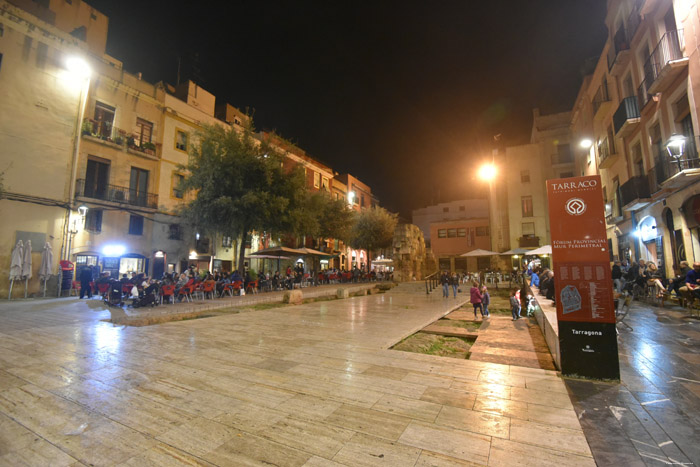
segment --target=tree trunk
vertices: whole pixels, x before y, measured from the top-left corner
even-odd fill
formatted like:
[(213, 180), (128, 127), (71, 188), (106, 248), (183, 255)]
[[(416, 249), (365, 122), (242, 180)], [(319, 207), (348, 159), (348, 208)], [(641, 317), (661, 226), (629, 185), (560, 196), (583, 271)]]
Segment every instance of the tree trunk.
[(245, 254), (246, 238), (248, 234), (248, 230), (244, 230), (244, 233), (239, 237), (241, 238), (240, 245), (238, 265), (238, 270), (242, 276), (244, 276), (245, 270), (244, 263), (245, 265)]

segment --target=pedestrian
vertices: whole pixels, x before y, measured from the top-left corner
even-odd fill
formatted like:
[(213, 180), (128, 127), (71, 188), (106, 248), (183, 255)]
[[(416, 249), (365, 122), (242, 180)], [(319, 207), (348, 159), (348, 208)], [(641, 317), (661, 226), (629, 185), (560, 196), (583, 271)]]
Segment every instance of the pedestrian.
[(513, 321), (518, 320), (520, 317), (521, 307), (520, 302), (517, 296), (518, 289), (514, 288), (511, 292), (510, 297), (510, 302), (512, 310)]
[(482, 297), (481, 293), (479, 289), (479, 285), (477, 281), (474, 281), (470, 290), (470, 302), (473, 306), (475, 319), (477, 318), (477, 310), (480, 310), (481, 315), (483, 319), (484, 314), (482, 306)]
[(443, 290), (443, 298), (448, 298), (449, 296), (449, 292), (450, 276), (449, 274), (446, 270), (442, 272), (441, 278), (441, 282)]
[(82, 269), (80, 273), (79, 279), (81, 284), (80, 295), (80, 299), (84, 298), (86, 293), (88, 298), (92, 298), (92, 292), (91, 283), (93, 279), (92, 274), (92, 268), (88, 266)]
[(458, 290), (459, 282), (459, 277), (457, 273), (456, 272), (452, 275), (451, 279), (451, 283), (453, 291), (454, 297), (456, 300)]
[(622, 270), (620, 261), (614, 261), (611, 271), (611, 275), (613, 282), (614, 288), (616, 292), (621, 293), (624, 287)]
[(482, 297), (482, 303), (483, 313), (485, 317), (489, 317), (490, 315), (489, 310), (488, 312), (488, 307), (490, 303), (490, 295), (486, 286), (483, 286), (481, 291)]

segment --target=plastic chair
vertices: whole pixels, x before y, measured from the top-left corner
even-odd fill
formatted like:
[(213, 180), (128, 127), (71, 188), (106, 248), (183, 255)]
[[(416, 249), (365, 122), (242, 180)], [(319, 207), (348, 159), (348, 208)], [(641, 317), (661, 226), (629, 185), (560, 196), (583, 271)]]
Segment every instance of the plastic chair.
[(178, 295), (180, 298), (184, 296), (187, 301), (190, 302), (192, 301), (192, 294), (194, 291), (194, 286), (190, 285), (185, 285), (179, 290)]
[(107, 296), (106, 295), (110, 288), (109, 283), (100, 283), (96, 285), (98, 290), (99, 295), (101, 295), (103, 299)]
[(72, 281), (72, 284), (71, 289), (69, 292), (69, 297), (71, 292), (74, 293), (75, 296), (79, 296), (79, 294), (81, 290), (81, 285), (79, 281)]
[(246, 288), (246, 293), (253, 292), (251, 293), (257, 294), (258, 280), (253, 281), (249, 282)]
[(212, 280), (211, 281), (207, 281), (203, 283), (202, 283), (200, 291), (204, 300), (207, 296), (208, 295), (213, 299), (214, 299), (214, 295), (216, 291), (216, 282)]
[(161, 288), (160, 298), (160, 302), (162, 305), (164, 297), (169, 303), (174, 303), (175, 296), (175, 285), (162, 285)]

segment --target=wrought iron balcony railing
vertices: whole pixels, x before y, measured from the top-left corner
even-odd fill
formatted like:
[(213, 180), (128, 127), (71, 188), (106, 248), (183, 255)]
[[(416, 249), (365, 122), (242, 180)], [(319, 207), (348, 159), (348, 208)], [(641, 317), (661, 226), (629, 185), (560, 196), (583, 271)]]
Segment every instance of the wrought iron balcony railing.
[(110, 185), (86, 184), (85, 178), (76, 180), (76, 196), (95, 199), (141, 207), (156, 209), (158, 205), (158, 194), (144, 192), (126, 187)]
[(637, 99), (638, 98), (634, 96), (624, 98), (613, 116), (613, 126), (616, 135), (627, 121), (640, 118), (640, 114)]
[(644, 78), (650, 88), (654, 81), (658, 78), (664, 68), (669, 62), (683, 58), (684, 39), (683, 30), (675, 30), (667, 31), (662, 37), (643, 66)]

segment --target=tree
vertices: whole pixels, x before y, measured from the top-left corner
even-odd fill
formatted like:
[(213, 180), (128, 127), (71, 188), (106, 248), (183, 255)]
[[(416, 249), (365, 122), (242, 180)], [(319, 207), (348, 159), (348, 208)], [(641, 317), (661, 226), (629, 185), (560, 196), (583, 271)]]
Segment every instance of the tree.
[(242, 129), (205, 126), (198, 136), (198, 143), (192, 147), (187, 165), (183, 167), (187, 173), (182, 183), (182, 188), (193, 194), (193, 199), (183, 206), (181, 213), (188, 222), (210, 235), (218, 233), (228, 235), (241, 241), (238, 266), (242, 271), (245, 254), (244, 242), (247, 235), (254, 231), (283, 232), (296, 232), (300, 227), (299, 215), (304, 212), (306, 195), (303, 172), (299, 167), (289, 170), (283, 168), (283, 156), (271, 145), (255, 138), (252, 123)]
[(356, 221), (352, 229), (352, 233), (350, 244), (353, 248), (366, 250), (368, 255), (368, 268), (370, 268), (372, 252), (377, 249), (389, 247), (392, 243), (395, 229), (398, 221), (398, 216), (389, 212), (381, 207), (374, 207), (361, 211), (356, 217)]
[(309, 200), (309, 207), (315, 214), (316, 222), (318, 227), (314, 234), (319, 240), (330, 238), (336, 239), (344, 242), (348, 242), (352, 235), (352, 227), (355, 221), (355, 212), (348, 207), (344, 199), (333, 200), (328, 194), (319, 192), (312, 195)]

